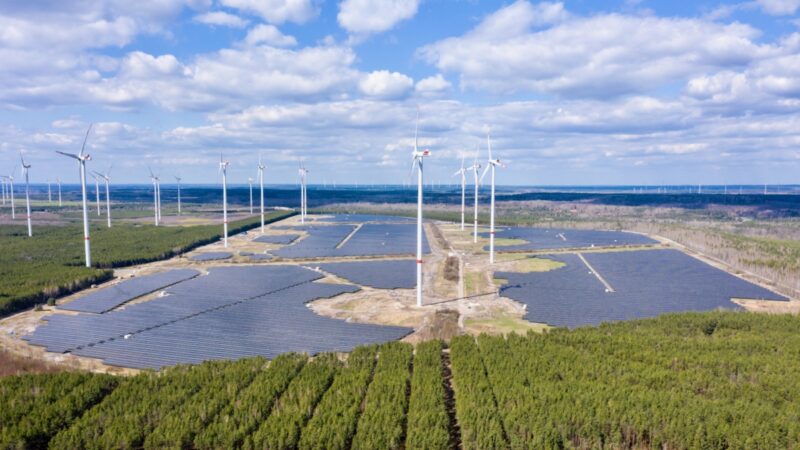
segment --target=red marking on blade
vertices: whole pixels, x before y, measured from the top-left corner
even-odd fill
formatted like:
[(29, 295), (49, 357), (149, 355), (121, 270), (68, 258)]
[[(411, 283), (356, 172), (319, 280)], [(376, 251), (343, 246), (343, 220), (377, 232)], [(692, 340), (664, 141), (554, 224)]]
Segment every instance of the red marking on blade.
[(424, 262), (421, 260), (417, 260), (417, 264), (421, 264)]
[(493, 231), (488, 232), (492, 235), (497, 234)]
[(90, 237), (87, 236), (83, 238), (87, 241), (90, 240)]

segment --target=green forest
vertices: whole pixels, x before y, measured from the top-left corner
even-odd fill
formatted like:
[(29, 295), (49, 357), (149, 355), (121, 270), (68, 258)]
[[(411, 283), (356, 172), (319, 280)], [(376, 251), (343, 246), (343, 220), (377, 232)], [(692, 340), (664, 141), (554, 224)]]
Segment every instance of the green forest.
[(658, 318), (570, 330), (556, 329), (542, 334), (456, 337), (448, 344), (436, 340), (414, 346), (399, 342), (357, 348), (348, 355), (322, 354), (312, 358), (298, 354), (286, 354), (269, 361), (259, 358), (178, 367), (126, 377), (70, 373), (13, 376), (0, 379), (0, 448), (116, 448), (401, 449), (510, 449), (633, 448), (710, 449), (797, 448), (800, 443), (800, 321), (795, 316), (720, 312), (670, 314)]
[[(156, 226), (125, 223), (119, 223), (110, 228), (98, 225), (91, 228), (92, 258), (93, 268), (84, 268), (84, 253), (81, 226), (75, 225), (37, 227), (34, 238), (27, 238), (25, 226), (0, 226), (0, 232), (0, 297), (0, 318), (45, 302), (50, 298), (57, 298), (111, 278), (113, 268), (166, 259), (220, 239), (221, 227), (217, 225), (177, 226)], [(231, 222), (230, 234), (235, 234), (260, 225), (260, 216)], [(266, 218), (270, 222), (282, 219), (292, 213), (277, 211), (268, 214)]]

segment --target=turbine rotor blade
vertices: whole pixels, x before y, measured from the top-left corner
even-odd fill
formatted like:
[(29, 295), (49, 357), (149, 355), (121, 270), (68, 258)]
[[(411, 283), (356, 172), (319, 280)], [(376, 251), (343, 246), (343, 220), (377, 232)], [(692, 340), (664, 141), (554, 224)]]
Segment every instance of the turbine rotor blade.
[(479, 180), (481, 183), (483, 180), (483, 179), (486, 175), (490, 169), (491, 167), (491, 165), (487, 165), (484, 171)]
[(87, 140), (93, 125), (91, 122), (87, 130), (79, 155), (81, 157), (83, 157)]

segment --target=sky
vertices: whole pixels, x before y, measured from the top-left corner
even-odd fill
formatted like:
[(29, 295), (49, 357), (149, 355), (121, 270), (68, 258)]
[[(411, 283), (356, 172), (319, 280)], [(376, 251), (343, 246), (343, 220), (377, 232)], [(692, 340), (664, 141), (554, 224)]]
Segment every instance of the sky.
[(433, 152), (425, 162), (425, 179), (450, 184), (459, 165), (487, 160), (487, 132), (495, 155), (508, 165), (497, 172), (498, 185), (800, 184), (800, 0), (759, 0), (738, 2), (642, 0), (557, 2), (457, 0), (151, 0), (0, 0), (0, 173), (19, 175), (19, 153), (24, 152), (32, 182), (78, 182), (77, 163), (53, 151), (78, 152), (89, 124), (94, 124), (88, 139), (91, 169), (104, 172), (112, 165), (112, 183), (149, 183), (148, 165), (164, 179), (180, 174), (185, 183), (218, 183), (219, 154), (230, 161), (229, 180), (237, 184), (255, 176), (260, 153), (266, 165), (265, 183), (296, 183), (300, 161), (309, 169), (309, 183), (401, 184), (409, 181), (416, 118), (419, 114), (419, 146)]

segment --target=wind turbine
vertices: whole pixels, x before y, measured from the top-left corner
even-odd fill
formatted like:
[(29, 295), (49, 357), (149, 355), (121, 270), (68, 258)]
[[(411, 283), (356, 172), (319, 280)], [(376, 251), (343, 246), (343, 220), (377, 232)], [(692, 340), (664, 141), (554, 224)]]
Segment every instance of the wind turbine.
[(418, 170), (418, 181), (417, 185), (418, 189), (417, 204), (417, 235), (416, 258), (417, 265), (416, 269), (417, 282), (416, 299), (418, 308), (423, 305), (422, 293), (422, 237), (423, 229), (422, 225), (423, 215), (422, 209), (423, 199), (423, 158), (431, 155), (431, 152), (427, 149), (420, 151), (418, 149), (418, 133), (419, 111), (417, 111), (417, 119), (415, 127), (414, 148), (412, 155), (412, 174), (415, 168)]
[(6, 204), (6, 180), (5, 176), (0, 176), (0, 189), (2, 192), (2, 205)]
[(494, 264), (494, 250), (495, 228), (495, 170), (497, 166), (504, 167), (506, 166), (501, 163), (499, 159), (493, 159), (491, 149), (490, 130), (487, 134), (488, 160), (488, 164), (481, 177), (481, 181), (491, 169), (491, 196), (490, 219), (490, 263)]
[(84, 232), (85, 262), (86, 267), (91, 267), (90, 239), (89, 230), (87, 196), (86, 181), (86, 171), (85, 162), (91, 160), (90, 154), (84, 154), (86, 142), (92, 126), (90, 123), (80, 153), (76, 155), (57, 151), (57, 153), (73, 158), (79, 161), (82, 193), (83, 220)]
[(468, 169), (464, 167), (464, 159), (462, 156), (461, 167), (453, 176), (461, 175), (461, 231), (465, 230), (465, 193), (466, 177), (466, 173)]
[(252, 216), (253, 212), (253, 179), (252, 177), (248, 177), (249, 191), (249, 197), (250, 203), (249, 201), (250, 209), (250, 213)]
[(96, 206), (97, 210), (97, 215), (100, 216), (101, 214), (100, 203), (99, 182), (99, 178), (93, 174), (91, 174), (95, 181)]
[(110, 174), (112, 166), (110, 166), (104, 175), (100, 173), (95, 171), (94, 173), (96, 177), (103, 178), (105, 182), (106, 198), (107, 227), (109, 228), (111, 227), (110, 204), (110, 191), (109, 187), (110, 179)]
[(262, 162), (261, 155), (259, 152), (259, 158), (258, 169), (260, 188), (260, 204), (261, 226), (261, 232), (263, 235), (265, 226), (264, 203), (264, 186), (263, 181), (264, 171), (266, 167)]
[(306, 193), (306, 178), (309, 171), (302, 166), (301, 164), (298, 172), (300, 177), (300, 189), (301, 201), (300, 205), (301, 223), (304, 223), (306, 214), (306, 202), (307, 198)]
[(223, 232), (224, 230), (223, 241), (224, 247), (227, 248), (228, 246), (228, 231), (227, 208), (227, 185), (226, 174), (229, 161), (224, 161), (220, 153), (219, 171), (222, 175), (223, 199)]
[(62, 195), (60, 178), (57, 178), (58, 192), (58, 202), (60, 208), (62, 205)]
[(12, 215), (12, 219), (16, 219), (15, 212), (14, 186), (13, 181), (14, 181), (13, 174), (13, 173), (4, 177), (8, 180), (9, 186), (9, 193), (11, 208)]
[(49, 179), (47, 180), (48, 190), (48, 203), (51, 203), (52, 201), (51, 187), (51, 183)]
[(161, 221), (161, 213), (160, 190), (160, 178), (152, 172), (152, 170), (148, 165), (148, 169), (150, 173), (150, 178), (153, 183), (154, 203), (154, 216), (155, 226), (159, 225)]
[(182, 215), (181, 204), (181, 182), (182, 178), (179, 176), (174, 176), (175, 179), (177, 183), (177, 190), (178, 210), (178, 215), (180, 216)]
[(474, 177), (474, 218), (473, 241), (475, 243), (477, 243), (478, 231), (478, 213), (479, 191), (479, 178), (478, 174), (481, 167), (477, 160), (479, 149), (477, 149), (474, 163), (468, 170), (472, 170)]
[(27, 225), (28, 231), (28, 236), (32, 238), (31, 208), (30, 207), (29, 179), (29, 170), (32, 166), (30, 164), (26, 164), (23, 157), (21, 150), (20, 152), (20, 158), (22, 166), (22, 171), (24, 175), (25, 179), (26, 210)]

